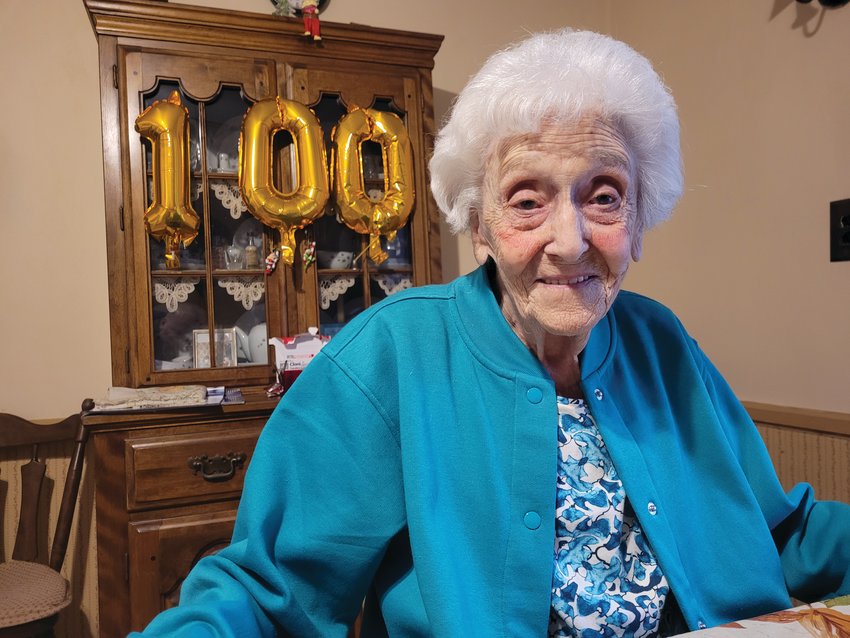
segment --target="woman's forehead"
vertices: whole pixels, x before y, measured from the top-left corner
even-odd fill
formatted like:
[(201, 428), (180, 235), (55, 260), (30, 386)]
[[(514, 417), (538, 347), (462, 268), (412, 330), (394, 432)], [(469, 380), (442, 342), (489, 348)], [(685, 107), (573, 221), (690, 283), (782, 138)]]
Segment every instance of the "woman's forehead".
[(606, 167), (631, 173), (633, 165), (632, 155), (624, 138), (616, 126), (597, 118), (586, 118), (577, 122), (569, 123), (546, 123), (538, 131), (507, 136), (497, 145), (491, 157), (490, 169), (496, 168), (502, 173), (529, 165), (556, 160), (581, 160)]

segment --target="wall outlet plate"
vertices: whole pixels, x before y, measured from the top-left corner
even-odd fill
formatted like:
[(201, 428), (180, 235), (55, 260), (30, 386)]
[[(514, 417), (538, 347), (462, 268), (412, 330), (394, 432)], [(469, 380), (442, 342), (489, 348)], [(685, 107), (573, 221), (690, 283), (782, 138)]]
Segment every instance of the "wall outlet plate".
[(850, 261), (850, 199), (837, 200), (830, 203), (830, 262), (845, 261)]

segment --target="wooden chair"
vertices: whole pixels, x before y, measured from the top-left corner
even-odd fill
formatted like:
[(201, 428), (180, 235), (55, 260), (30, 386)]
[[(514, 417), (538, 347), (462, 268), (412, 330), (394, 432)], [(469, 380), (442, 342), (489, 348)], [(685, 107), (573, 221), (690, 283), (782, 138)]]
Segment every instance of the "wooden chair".
[[(87, 433), (82, 424), (81, 413), (73, 415), (60, 422), (49, 425), (38, 425), (17, 416), (0, 413), (0, 447), (32, 446), (32, 459), (21, 468), (21, 499), (17, 533), (11, 560), (0, 562), (0, 638), (48, 638), (54, 635), (53, 630), (59, 612), (72, 602), (70, 583), (59, 573), (65, 558), (83, 469), (83, 459)], [(65, 440), (74, 440), (75, 444), (70, 461), (48, 563), (46, 565), (36, 562), (38, 533), (39, 497), (46, 469), (45, 462), (38, 460), (38, 444)], [(93, 407), (93, 402), (87, 398), (82, 405), (83, 413)]]

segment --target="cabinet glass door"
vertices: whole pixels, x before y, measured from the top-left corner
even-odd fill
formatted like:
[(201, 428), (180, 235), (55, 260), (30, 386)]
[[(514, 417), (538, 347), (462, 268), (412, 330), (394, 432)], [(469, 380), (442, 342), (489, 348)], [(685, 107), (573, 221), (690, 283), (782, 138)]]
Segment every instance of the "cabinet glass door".
[[(399, 230), (393, 242), (381, 237), (381, 245), (389, 257), (379, 265), (369, 259), (369, 236), (355, 232), (341, 222), (333, 197), (324, 214), (307, 229), (307, 236), (316, 242), (316, 274), (313, 283), (316, 287), (317, 322), (322, 334), (332, 336), (361, 311), (388, 296), (414, 285), (414, 268), (411, 231), (411, 221), (415, 218), (416, 204), (406, 225)], [(355, 72), (350, 73), (318, 69), (306, 71), (308, 88), (302, 98), (315, 112), (323, 126), (327, 148), (332, 149), (332, 133), (335, 126), (352, 108), (359, 107), (394, 113), (411, 129), (407, 112), (413, 99), (412, 90), (406, 85), (403, 77)], [(370, 140), (361, 143), (361, 168), (363, 191), (373, 201), (382, 200), (386, 188), (385, 163), (381, 146)], [(412, 134), (414, 165), (423, 160)]]
[[(193, 242), (181, 250), (179, 270), (165, 270), (165, 243), (148, 236), (152, 299), (152, 324), (154, 339), (154, 370), (227, 367), (267, 364), (266, 284), (263, 267), (265, 251), (263, 226), (245, 207), (237, 186), (238, 144), (242, 118), (251, 104), (239, 87), (226, 86), (210, 101), (199, 101), (186, 94), (175, 81), (162, 81), (143, 98), (145, 108), (177, 91), (189, 112), (190, 122), (191, 204), (201, 218), (200, 230)], [(149, 144), (145, 142), (147, 182), (152, 183), (152, 158)]]
[[(159, 68), (159, 55), (143, 59), (141, 76), (156, 74), (147, 88), (143, 79), (137, 92), (139, 112), (176, 93), (189, 115), (190, 204), (200, 219), (199, 232), (189, 246), (181, 246), (179, 268), (166, 268), (166, 243), (147, 234), (141, 222), (153, 195), (153, 162), (151, 141), (137, 134), (130, 139), (143, 156), (144, 202), (133, 209), (135, 247), (144, 252), (148, 266), (149, 295), (146, 306), (138, 303), (137, 316), (147, 322), (139, 326), (141, 340), (148, 336), (149, 368), (140, 370), (146, 381), (172, 381), (175, 371), (191, 371), (194, 379), (269, 377), (269, 322), (274, 320), (276, 334), (279, 329), (279, 312), (270, 312), (269, 297), (275, 298), (276, 279), (265, 276), (264, 260), (270, 246), (271, 233), (247, 210), (238, 188), (239, 139), (243, 115), (260, 96), (257, 87), (257, 69), (254, 61), (231, 65), (230, 78), (212, 80), (197, 75), (199, 71), (192, 59), (172, 59), (171, 68)], [(272, 73), (259, 73), (264, 79)]]

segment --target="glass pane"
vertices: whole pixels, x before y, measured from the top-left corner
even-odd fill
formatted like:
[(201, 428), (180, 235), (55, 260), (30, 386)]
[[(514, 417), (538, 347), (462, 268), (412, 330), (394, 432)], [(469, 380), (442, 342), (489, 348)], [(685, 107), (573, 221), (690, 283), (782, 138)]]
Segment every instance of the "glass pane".
[(405, 270), (410, 269), (412, 264), (411, 255), (410, 228), (409, 223), (397, 231), (396, 238), (392, 241), (387, 241), (384, 247), (388, 257), (379, 267), (380, 270), (397, 269)]
[(265, 313), (265, 278), (261, 275), (252, 276), (236, 275), (215, 277), (215, 284), (213, 292), (216, 328), (228, 332), (232, 331), (234, 336), (233, 365), (264, 364), (268, 362), (267, 343), (267, 331)]
[[(143, 96), (143, 108), (149, 107), (156, 101), (166, 99), (175, 91), (180, 95), (181, 102), (188, 110), (190, 121), (190, 169), (194, 172), (200, 169), (199, 105), (197, 101), (186, 95), (178, 82), (173, 80), (164, 80), (159, 82), (153, 90)], [(202, 270), (204, 266), (204, 239), (202, 222), (200, 232), (189, 247), (180, 247), (180, 270)], [(145, 210), (150, 205), (153, 194), (152, 155), (152, 146), (149, 140), (139, 137), (145, 149), (146, 173), (146, 191)], [(164, 242), (148, 237), (150, 262), (151, 270), (165, 270), (164, 256), (165, 252)], [(190, 201), (195, 212), (203, 219), (203, 203), (200, 198), (202, 183), (198, 176), (193, 176), (190, 186)]]
[(296, 171), (291, 170), (297, 160), (295, 154), (295, 148), (292, 136), (288, 131), (278, 131), (274, 136), (272, 142), (272, 153), (274, 186), (281, 192), (287, 194), (293, 192), (296, 187), (295, 181), (297, 178)]
[(155, 370), (175, 370), (195, 367), (194, 360), (195, 330), (208, 331), (204, 278), (198, 277), (154, 277), (152, 283), (152, 302)]
[(323, 126), (325, 146), (328, 149), (332, 148), (332, 133), (335, 126), (348, 112), (346, 106), (337, 94), (331, 94), (323, 93), (318, 102), (311, 106), (312, 109)]
[(380, 201), (383, 197), (385, 190), (385, 181), (384, 156), (381, 145), (368, 139), (361, 143), (361, 167), (363, 178), (363, 184), (366, 195), (373, 201)]
[[(371, 142), (365, 142), (361, 147), (363, 155), (364, 167), (364, 174), (368, 196), (374, 201), (381, 199), (384, 193), (384, 160), (380, 146)], [(410, 269), (412, 264), (410, 234), (410, 228), (409, 223), (398, 231), (396, 238), (392, 241), (381, 242), (389, 257), (377, 268), (382, 271), (399, 269), (404, 270)], [(394, 113), (404, 120), (405, 115), (389, 98), (376, 98), (372, 108), (382, 111)], [(377, 290), (373, 279), (371, 289), (373, 303), (386, 296), (381, 288)]]
[[(200, 171), (201, 149), (199, 133), (200, 129), (199, 108), (198, 102), (185, 94), (182, 88), (177, 81), (169, 80), (164, 80), (159, 82), (151, 92), (143, 96), (143, 109), (148, 107), (158, 100), (166, 99), (175, 91), (179, 93), (182, 104), (188, 109), (190, 122), (189, 128), (190, 132), (190, 170), (195, 171)], [(143, 138), (145, 146), (146, 169), (148, 175), (152, 170), (152, 151), (150, 142)]]
[(206, 160), (208, 173), (219, 173), (236, 174), (238, 169), (238, 144), (243, 116), (252, 103), (243, 96), (240, 88), (225, 86), (213, 100), (205, 104), (206, 146)]
[(371, 108), (377, 110), (387, 112), (391, 112), (399, 116), (403, 120), (405, 119), (405, 115), (404, 111), (396, 107), (394, 101), (389, 98), (383, 98), (377, 97), (374, 102)]
[[(193, 208), (202, 220), (197, 236), (188, 247), (180, 246), (180, 270), (188, 270), (193, 271), (205, 269), (205, 242), (203, 218), (203, 203), (200, 196), (203, 186), (201, 180), (193, 177), (191, 184), (190, 199)], [(165, 270), (165, 242), (148, 236), (150, 267), (152, 271)], [(150, 202), (152, 177), (149, 177), (147, 199), (146, 204)]]
[[(361, 251), (361, 236), (338, 221), (335, 208), (332, 203), (325, 211), (325, 215), (314, 222), (309, 228), (316, 243), (317, 266), (321, 269), (341, 270), (362, 268), (361, 260), (353, 260)], [(322, 94), (320, 100), (312, 107), (323, 126), (326, 148), (332, 148), (332, 131), (341, 118), (347, 114), (347, 107), (337, 94)]]
[(359, 273), (348, 275), (319, 274), (320, 290), (320, 315), (321, 333), (330, 336), (336, 334), (343, 325), (363, 310), (365, 305), (362, 280)]
[(412, 287), (412, 276), (409, 274), (401, 274), (379, 273), (370, 275), (370, 286), (371, 300), (373, 304), (393, 294)]
[(248, 270), (257, 271), (263, 268), (264, 251), (263, 240), (263, 224), (248, 212), (240, 195), (236, 181), (209, 179), (210, 227), (212, 235), (213, 269), (218, 270)]
[(324, 216), (316, 220), (312, 226), (313, 237), (316, 242), (316, 255), (318, 267), (322, 269), (352, 269), (361, 267), (360, 260), (355, 263), (354, 258), (360, 253), (361, 236), (344, 225), (338, 222), (335, 215), (326, 213)]

